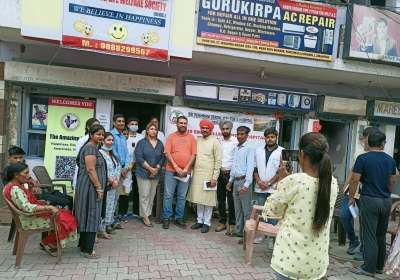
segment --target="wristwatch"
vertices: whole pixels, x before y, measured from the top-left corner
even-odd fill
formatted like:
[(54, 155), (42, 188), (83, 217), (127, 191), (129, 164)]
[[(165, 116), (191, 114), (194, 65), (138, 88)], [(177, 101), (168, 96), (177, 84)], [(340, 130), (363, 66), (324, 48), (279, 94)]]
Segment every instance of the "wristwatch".
[(272, 187), (272, 185), (269, 181), (268, 183), (269, 187)]

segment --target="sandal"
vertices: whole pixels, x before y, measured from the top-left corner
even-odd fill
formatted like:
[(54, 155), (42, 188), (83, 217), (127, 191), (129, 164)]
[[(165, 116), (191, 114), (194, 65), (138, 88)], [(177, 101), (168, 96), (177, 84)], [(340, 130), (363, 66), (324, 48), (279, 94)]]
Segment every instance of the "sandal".
[(51, 255), (51, 256), (56, 257), (58, 256), (56, 254), (57, 250), (55, 250), (55, 252), (48, 246), (46, 246), (41, 243), (39, 243), (38, 248), (39, 249), (44, 251)]
[(113, 229), (123, 229), (125, 228), (120, 225), (122, 224), (116, 223), (118, 224), (114, 224)]
[(93, 252), (89, 254), (90, 253), (86, 253), (80, 252), (80, 254), (83, 258), (84, 257), (91, 259), (96, 259), (100, 258), (100, 255), (97, 253), (93, 251)]
[(106, 233), (109, 234), (116, 234), (117, 233), (114, 229), (109, 226), (106, 228)]
[(107, 239), (112, 239), (112, 236), (108, 235), (108, 233), (104, 231), (101, 231), (97, 234), (98, 238)]
[(372, 274), (365, 271), (360, 267), (351, 267), (353, 268), (348, 268), (349, 271), (355, 274), (360, 275), (371, 277), (375, 277), (375, 274)]

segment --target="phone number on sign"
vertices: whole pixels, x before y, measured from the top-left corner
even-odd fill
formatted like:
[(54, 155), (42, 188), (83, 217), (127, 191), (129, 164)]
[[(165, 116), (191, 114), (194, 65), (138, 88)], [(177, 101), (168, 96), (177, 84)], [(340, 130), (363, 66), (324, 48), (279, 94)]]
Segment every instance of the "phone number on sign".
[(106, 50), (117, 51), (117, 52), (130, 53), (140, 55), (149, 55), (150, 51), (151, 50), (148, 50), (136, 47), (124, 46), (117, 45), (113, 44), (105, 43), (101, 43), (100, 45), (100, 49)]

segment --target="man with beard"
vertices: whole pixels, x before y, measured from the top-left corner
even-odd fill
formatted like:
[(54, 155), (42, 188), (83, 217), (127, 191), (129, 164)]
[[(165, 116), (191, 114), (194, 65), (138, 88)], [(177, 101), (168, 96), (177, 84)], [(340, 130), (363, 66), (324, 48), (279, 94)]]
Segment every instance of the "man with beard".
[(228, 219), (229, 228), (227, 233), (234, 232), (236, 223), (235, 214), (234, 202), (233, 200), (232, 191), (227, 191), (226, 186), (229, 181), (229, 177), (231, 169), (233, 162), (234, 152), (236, 147), (238, 143), (237, 139), (231, 135), (231, 130), (233, 126), (233, 122), (226, 120), (219, 122), (219, 124), (223, 137), (221, 142), (222, 150), (222, 163), (221, 168), (220, 175), (218, 179), (217, 191), (217, 195), (219, 215), (219, 224), (215, 231), (218, 232), (225, 230), (227, 228), (226, 224), (227, 220), (226, 207), (226, 199), (228, 200), (229, 220)]
[[(197, 145), (194, 136), (187, 131), (188, 120), (184, 115), (177, 118), (177, 132), (173, 133), (168, 136), (164, 150), (165, 155), (168, 161), (166, 167), (163, 206), (163, 229), (169, 229), (169, 225), (172, 214), (172, 202), (176, 187), (177, 191), (176, 211), (174, 224), (181, 228), (186, 228), (186, 225), (182, 218), (183, 218), (187, 191), (190, 180), (186, 177), (190, 176), (192, 164), (196, 158)], [(182, 179), (173, 178), (175, 177), (178, 177)]]
[[(264, 135), (266, 145), (258, 147), (255, 152), (254, 171), (254, 178), (256, 182), (254, 190), (257, 194), (258, 205), (264, 206), (266, 200), (274, 191), (277, 182), (279, 178), (278, 171), (280, 163), (281, 150), (285, 149), (277, 144), (278, 136), (278, 131), (273, 127), (272, 127), (265, 130)], [(262, 243), (266, 238), (266, 236), (262, 235), (254, 238), (254, 243), (257, 244)], [(272, 237), (269, 238), (269, 249), (274, 249), (274, 241)], [(277, 224), (278, 220), (271, 220), (267, 222), (275, 226)]]
[[(250, 186), (253, 180), (254, 164), (254, 150), (250, 143), (247, 141), (248, 135), (251, 130), (245, 126), (239, 126), (237, 129), (237, 138), (239, 143), (235, 148), (233, 165), (230, 174), (230, 178), (226, 188), (228, 191), (232, 191), (232, 185), (234, 185), (233, 194), (235, 211), (236, 221), (236, 230), (229, 235), (232, 237), (243, 237), (243, 233), (245, 221), (250, 219), (252, 207), (251, 205), (252, 191)], [(238, 244), (243, 244), (243, 238), (239, 240)]]
[(205, 190), (206, 187), (214, 188), (216, 187), (221, 167), (221, 145), (218, 139), (211, 135), (214, 125), (211, 121), (207, 119), (200, 120), (200, 126), (202, 137), (197, 139), (197, 155), (192, 182), (188, 194), (187, 200), (197, 204), (197, 222), (191, 226), (192, 231), (202, 228), (201, 233), (208, 233), (211, 224), (212, 212), (214, 206), (216, 206), (216, 190)]

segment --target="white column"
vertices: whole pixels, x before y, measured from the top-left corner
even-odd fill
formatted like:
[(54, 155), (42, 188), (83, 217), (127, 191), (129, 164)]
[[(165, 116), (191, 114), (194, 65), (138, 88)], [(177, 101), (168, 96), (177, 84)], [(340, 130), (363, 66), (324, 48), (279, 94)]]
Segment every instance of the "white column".
[(378, 128), (382, 129), (380, 130), (386, 134), (386, 144), (384, 150), (386, 153), (393, 157), (394, 151), (395, 139), (396, 131), (396, 127), (395, 125), (391, 125), (385, 124), (387, 125), (382, 125)]

